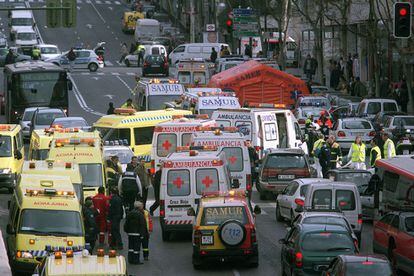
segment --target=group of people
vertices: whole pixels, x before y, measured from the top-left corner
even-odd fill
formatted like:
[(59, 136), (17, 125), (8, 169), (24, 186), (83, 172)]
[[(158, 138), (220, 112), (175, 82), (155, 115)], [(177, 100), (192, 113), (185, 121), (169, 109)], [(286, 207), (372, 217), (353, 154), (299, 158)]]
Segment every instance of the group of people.
[(144, 62), (144, 58), (146, 49), (144, 45), (138, 42), (136, 43), (132, 42), (130, 46), (129, 52), (126, 42), (121, 44), (120, 53), (121, 56), (119, 62), (121, 65), (125, 60), (126, 56), (130, 54), (136, 54), (138, 57), (138, 62), (137, 60), (138, 66), (139, 67)]
[[(149, 254), (149, 238), (152, 231), (152, 221), (151, 217), (159, 205), (160, 173), (156, 174), (152, 180), (145, 167), (145, 160), (133, 156), (124, 173), (119, 163), (118, 156), (112, 156), (107, 162), (107, 172), (108, 182), (107, 186), (110, 191), (110, 196), (105, 195), (105, 187), (99, 187), (98, 192), (95, 196), (86, 198), (83, 210), (85, 230), (85, 239), (91, 253), (98, 239), (100, 246), (105, 246), (105, 233), (108, 233), (108, 244), (111, 248), (123, 250), (123, 243), (120, 231), (121, 227), (121, 220), (126, 216), (123, 229), (128, 235), (128, 262), (131, 264), (142, 264), (140, 257), (141, 246), (142, 248), (144, 260), (148, 260)], [(154, 188), (155, 198), (155, 202), (150, 208), (151, 212), (146, 210), (146, 202), (151, 181)]]

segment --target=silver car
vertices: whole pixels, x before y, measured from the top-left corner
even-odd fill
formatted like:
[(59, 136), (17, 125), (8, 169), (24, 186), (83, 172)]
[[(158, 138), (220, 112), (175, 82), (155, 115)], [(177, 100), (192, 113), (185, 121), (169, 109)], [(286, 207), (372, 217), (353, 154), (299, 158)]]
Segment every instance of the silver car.
[(23, 114), (22, 118), (19, 123), (21, 127), (23, 134), (24, 139), (26, 139), (30, 138), (30, 126), (29, 126), (34, 113), (37, 109), (45, 109), (48, 107), (30, 107), (25, 109)]
[(413, 132), (414, 132), (414, 116), (412, 115), (400, 115), (396, 116), (389, 116), (385, 122), (384, 126), (383, 127), (385, 132), (392, 133), (395, 129), (400, 128), (408, 129)]
[[(76, 56), (76, 60), (75, 58), (73, 69), (87, 69), (92, 72), (98, 71), (98, 68), (104, 68), (104, 63), (102, 59), (96, 55), (96, 54), (93, 50), (83, 49), (74, 49)], [(68, 51), (57, 56), (53, 58), (47, 59), (44, 61), (50, 62), (68, 69), (71, 66), (67, 57)]]
[(37, 129), (40, 129), (49, 128), (52, 123), (56, 117), (57, 118), (66, 117), (66, 113), (62, 109), (58, 108), (45, 108), (41, 109), (36, 109), (31, 119), (31, 121), (29, 125), (30, 129), (30, 134), (33, 130)]
[(362, 118), (346, 118), (342, 119), (338, 119), (330, 132), (330, 134), (335, 136), (337, 141), (341, 146), (342, 149), (348, 151), (355, 140), (357, 136), (361, 136), (363, 142), (366, 143), (367, 148), (371, 147), (369, 141), (374, 138), (375, 134), (374, 128), (370, 121)]

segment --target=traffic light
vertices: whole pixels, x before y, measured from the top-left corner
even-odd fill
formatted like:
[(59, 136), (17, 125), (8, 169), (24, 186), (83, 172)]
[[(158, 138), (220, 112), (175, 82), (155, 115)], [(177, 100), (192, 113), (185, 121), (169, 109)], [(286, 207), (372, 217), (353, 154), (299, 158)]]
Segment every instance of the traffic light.
[(233, 20), (230, 18), (229, 17), (226, 21), (227, 32), (228, 34), (232, 34), (233, 30)]
[[(48, 10), (47, 8), (46, 13), (46, 24), (48, 27), (49, 28), (56, 28), (61, 27), (61, 10), (55, 9)], [(46, 7), (49, 8), (57, 8), (61, 6), (60, 0), (46, 0)]]
[(407, 2), (398, 2), (394, 4), (394, 37), (399, 38), (408, 38), (411, 36), (412, 20), (412, 7), (411, 3)]
[(75, 0), (62, 0), (62, 7), (66, 8), (70, 8), (68, 9), (63, 9), (62, 12), (63, 26), (67, 28), (75, 27), (76, 26), (77, 8), (77, 1)]

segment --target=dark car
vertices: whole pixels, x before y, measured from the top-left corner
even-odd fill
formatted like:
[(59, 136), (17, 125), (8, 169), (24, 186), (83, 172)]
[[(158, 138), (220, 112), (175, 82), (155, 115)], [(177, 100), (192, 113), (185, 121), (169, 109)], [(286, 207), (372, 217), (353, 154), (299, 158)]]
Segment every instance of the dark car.
[(152, 75), (161, 74), (165, 76), (169, 76), (169, 65), (167, 59), (162, 55), (149, 55), (145, 57), (145, 58), (143, 66), (142, 75), (144, 77), (148, 75)]
[(324, 271), (322, 275), (327, 276), (341, 275), (342, 276), (364, 276), (368, 275), (389, 276), (394, 275), (392, 268), (388, 260), (385, 256), (379, 255), (339, 255), (332, 261), (327, 271)]
[(282, 244), (281, 255), (282, 275), (320, 275), (323, 271), (327, 269), (333, 258), (339, 255), (350, 255), (357, 254), (358, 250), (347, 228), (343, 226), (339, 225), (309, 224), (299, 224), (290, 230), (285, 239), (278, 240)]
[[(1, 67), (5, 66), (5, 63), (6, 57), (9, 51), (9, 49), (5, 48), (0, 48), (0, 65)], [(14, 52), (13, 52), (14, 54), (15, 62), (26, 61), (31, 60), (31, 56), (21, 54)]]

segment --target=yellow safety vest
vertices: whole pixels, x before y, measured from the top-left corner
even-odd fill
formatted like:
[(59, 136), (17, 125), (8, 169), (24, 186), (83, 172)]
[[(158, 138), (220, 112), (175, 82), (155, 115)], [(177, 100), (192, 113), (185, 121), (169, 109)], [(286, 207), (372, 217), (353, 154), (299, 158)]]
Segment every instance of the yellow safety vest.
[[(370, 154), (370, 163), (371, 167), (374, 167), (376, 162), (376, 161), (381, 159), (381, 152), (379, 147), (377, 146), (376, 146), (372, 148)], [(373, 162), (372, 159), (372, 154), (374, 150), (377, 153), (376, 158)]]
[(365, 153), (366, 147), (364, 143), (363, 142), (360, 146), (354, 143), (352, 145), (352, 152), (351, 161), (354, 162), (365, 162)]
[(325, 142), (324, 139), (317, 139), (319, 140), (315, 141), (313, 148), (312, 154), (315, 154), (316, 149), (320, 149), (322, 146), (323, 142)]
[[(391, 139), (388, 138), (385, 142), (384, 145), (384, 159), (388, 159), (396, 156), (396, 153), (394, 143)], [(391, 156), (388, 156), (388, 148), (390, 145), (391, 143)]]

